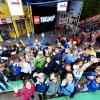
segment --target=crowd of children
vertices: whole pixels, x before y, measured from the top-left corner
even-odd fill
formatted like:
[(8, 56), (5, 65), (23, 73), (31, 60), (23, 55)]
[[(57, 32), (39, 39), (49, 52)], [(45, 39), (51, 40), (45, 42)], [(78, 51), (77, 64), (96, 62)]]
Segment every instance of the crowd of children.
[[(9, 86), (9, 84), (7, 84), (7, 81), (11, 81), (24, 80), (25, 82), (25, 87), (22, 88), (24, 89), (19, 90), (17, 86), (14, 89), (14, 96), (21, 96), (23, 100), (32, 100), (30, 99), (39, 100), (44, 100), (45, 98), (49, 98), (61, 96), (71, 96), (76, 93), (79, 92), (90, 91), (95, 92), (95, 91), (100, 89), (100, 57), (97, 57), (97, 52), (90, 44), (84, 45), (79, 44), (77, 41), (68, 40), (64, 37), (60, 35), (59, 35), (55, 44), (45, 43), (44, 35), (42, 33), (42, 40), (39, 44), (39, 42), (37, 39), (34, 44), (27, 45), (22, 42), (24, 41), (21, 41), (15, 45), (11, 46), (0, 46), (0, 82), (4, 85), (0, 85), (0, 89), (3, 91), (7, 91), (6, 90)], [(98, 49), (99, 53), (100, 55), (100, 49), (99, 51)], [(32, 80), (30, 82), (29, 78), (30, 79)]]

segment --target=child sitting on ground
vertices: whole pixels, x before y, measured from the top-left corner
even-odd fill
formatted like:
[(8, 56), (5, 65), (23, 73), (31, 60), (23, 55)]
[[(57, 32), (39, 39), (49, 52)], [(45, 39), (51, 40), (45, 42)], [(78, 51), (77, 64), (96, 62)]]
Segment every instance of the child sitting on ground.
[(67, 73), (66, 77), (63, 81), (62, 79), (62, 82), (60, 86), (60, 91), (62, 96), (67, 96), (71, 95), (74, 91), (75, 87), (75, 84), (72, 73)]
[(93, 72), (91, 72), (87, 73), (87, 75), (88, 83), (83, 87), (85, 88), (81, 89), (81, 92), (89, 91), (94, 92), (96, 92), (96, 90), (100, 89), (100, 76), (97, 76), (97, 73)]
[(49, 87), (48, 90), (46, 94), (47, 94), (47, 98), (58, 97), (58, 96), (60, 92), (60, 88), (59, 85), (60, 87), (60, 82), (58, 76), (58, 74), (56, 73), (52, 73), (50, 76), (50, 80), (49, 78), (48, 83)]
[(76, 82), (77, 83), (81, 78), (84, 72), (88, 67), (94, 63), (99, 62), (99, 59), (95, 58), (94, 57), (94, 61), (90, 61), (90, 62), (84, 64), (84, 61), (81, 59), (76, 60), (75, 64), (73, 66), (73, 72)]
[(61, 75), (61, 79), (64, 79), (65, 78), (67, 73), (70, 72), (72, 72), (72, 69), (70, 64), (65, 64), (64, 68), (61, 70), (61, 74), (59, 75)]
[(46, 81), (44, 73), (38, 73), (40, 74), (34, 73), (33, 76), (33, 82), (35, 83), (36, 87), (36, 91), (38, 94), (40, 98), (40, 100), (44, 100), (45, 99), (45, 95), (48, 89), (47, 79)]
[[(18, 96), (16, 97), (21, 96), (21, 99), (24, 100), (29, 100), (35, 98), (34, 95), (35, 93), (35, 86), (32, 82), (31, 84), (31, 81), (27, 79), (24, 81), (24, 85), (26, 85), (19, 91), (18, 87), (14, 87), (14, 96)], [(37, 100), (39, 100), (38, 98)], [(35, 100), (36, 100), (37, 99), (35, 99)]]

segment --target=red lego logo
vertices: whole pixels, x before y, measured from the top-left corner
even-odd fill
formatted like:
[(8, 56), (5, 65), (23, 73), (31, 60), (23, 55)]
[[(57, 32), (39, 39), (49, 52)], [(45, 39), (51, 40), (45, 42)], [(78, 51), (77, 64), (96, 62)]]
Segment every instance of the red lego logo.
[(40, 16), (33, 16), (34, 20), (34, 24), (40, 24)]

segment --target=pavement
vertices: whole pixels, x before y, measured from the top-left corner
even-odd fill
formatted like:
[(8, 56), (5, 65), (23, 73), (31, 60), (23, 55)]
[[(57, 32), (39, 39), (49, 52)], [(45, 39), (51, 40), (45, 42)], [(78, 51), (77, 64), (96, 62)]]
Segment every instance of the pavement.
[(0, 100), (21, 100), (21, 98), (19, 97), (15, 97), (13, 96), (13, 92), (9, 92), (11, 93), (6, 93), (0, 94)]
[[(0, 45), (12, 45), (21, 40), (25, 43), (28, 44), (28, 36), (26, 35), (18, 37), (15, 39), (9, 39), (2, 42), (0, 42)], [(44, 33), (44, 38), (45, 36), (46, 41), (51, 43), (57, 36), (59, 33), (64, 35), (61, 31), (57, 30), (54, 38), (51, 38), (52, 33), (54, 36), (53, 32), (54, 34), (54, 31), (52, 31)], [(41, 38), (41, 34), (31, 34), (30, 38), (33, 38), (35, 42), (35, 39), (38, 39), (40, 42)]]

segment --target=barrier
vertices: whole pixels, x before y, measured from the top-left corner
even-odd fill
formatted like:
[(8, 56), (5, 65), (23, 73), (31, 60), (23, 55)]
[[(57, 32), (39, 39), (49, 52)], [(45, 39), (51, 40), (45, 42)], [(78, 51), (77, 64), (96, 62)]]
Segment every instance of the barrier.
[[(72, 98), (70, 99), (73, 100), (99, 100), (100, 98), (100, 90), (98, 90), (98, 91), (94, 93), (90, 92), (87, 92), (75, 94), (76, 95)], [(9, 84), (9, 89), (8, 87), (7, 91), (4, 92), (11, 92), (12, 92), (14, 87), (17, 86), (19, 87), (17, 88), (21, 89), (23, 86), (23, 81), (21, 80), (17, 81), (6, 82)], [(60, 97), (49, 99), (46, 100), (68, 100), (68, 97), (66, 96), (62, 97)], [(2, 92), (1, 91), (0, 89), (0, 92), (1, 93), (4, 93)], [(1, 84), (1, 83), (0, 82), (0, 84)]]

